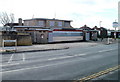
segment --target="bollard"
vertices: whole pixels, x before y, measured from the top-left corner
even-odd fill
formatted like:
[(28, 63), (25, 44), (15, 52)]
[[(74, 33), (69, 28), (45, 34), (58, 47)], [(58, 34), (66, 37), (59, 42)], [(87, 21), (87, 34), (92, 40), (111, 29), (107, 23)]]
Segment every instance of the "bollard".
[(107, 40), (107, 44), (111, 44), (110, 43), (109, 39), (110, 41), (109, 37)]

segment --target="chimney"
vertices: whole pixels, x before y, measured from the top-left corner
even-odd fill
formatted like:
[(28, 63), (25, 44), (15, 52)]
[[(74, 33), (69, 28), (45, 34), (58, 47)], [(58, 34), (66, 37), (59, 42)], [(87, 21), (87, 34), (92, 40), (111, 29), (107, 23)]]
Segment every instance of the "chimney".
[(18, 21), (18, 25), (21, 26), (22, 26), (22, 18), (19, 18)]

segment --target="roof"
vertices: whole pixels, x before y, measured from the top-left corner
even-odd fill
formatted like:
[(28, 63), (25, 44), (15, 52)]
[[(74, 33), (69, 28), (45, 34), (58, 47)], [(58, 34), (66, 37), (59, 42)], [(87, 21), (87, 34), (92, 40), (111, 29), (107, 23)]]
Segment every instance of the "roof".
[[(19, 23), (8, 23), (3, 26), (19, 26)], [(23, 26), (23, 23), (22, 24)]]
[(0, 31), (16, 31), (16, 29), (8, 27), (0, 27)]
[(82, 26), (84, 27), (80, 27), (80, 29), (87, 30), (91, 30), (91, 28), (86, 25)]
[(37, 27), (35, 28), (39, 27), (38, 28), (41, 26), (14, 26), (14, 28), (28, 28), (26, 27), (30, 28)]
[(50, 27), (46, 27), (34, 26), (14, 26), (14, 28), (44, 28), (42, 29), (46, 28), (45, 29)]
[(106, 28), (102, 27), (99, 28), (95, 26), (96, 27), (91, 28), (93, 29), (100, 30), (108, 30)]
[(58, 19), (52, 18), (54, 19), (42, 18), (33, 18), (31, 19), (26, 19), (23, 21), (35, 20), (52, 20), (65, 21), (72, 22), (72, 20), (64, 20)]

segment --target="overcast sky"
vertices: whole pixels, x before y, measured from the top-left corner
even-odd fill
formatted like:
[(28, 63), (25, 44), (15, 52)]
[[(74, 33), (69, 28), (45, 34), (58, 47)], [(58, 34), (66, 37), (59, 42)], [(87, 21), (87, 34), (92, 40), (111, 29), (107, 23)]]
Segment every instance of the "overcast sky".
[(29, 19), (33, 17), (36, 18), (54, 18), (56, 12), (56, 19), (70, 20), (74, 20), (73, 21), (71, 24), (73, 27), (78, 28), (86, 24), (87, 25), (90, 27), (94, 27), (95, 25), (99, 27), (99, 21), (103, 21), (101, 22), (101, 26), (102, 26), (109, 29), (109, 28), (112, 29), (112, 22), (115, 22), (113, 21), (118, 20), (118, 1), (120, 0), (0, 0), (0, 12), (14, 13), (16, 19), (16, 23), (18, 18), (27, 19)]

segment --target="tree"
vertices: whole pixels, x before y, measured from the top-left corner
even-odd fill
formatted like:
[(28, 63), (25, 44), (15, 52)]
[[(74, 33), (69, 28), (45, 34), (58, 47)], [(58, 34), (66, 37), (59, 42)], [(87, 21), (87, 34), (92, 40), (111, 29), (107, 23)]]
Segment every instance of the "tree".
[(1, 12), (0, 15), (0, 21), (3, 26), (7, 25), (5, 24), (10, 24), (11, 29), (12, 28), (15, 18), (14, 19), (14, 14), (12, 13), (8, 14), (5, 12)]

